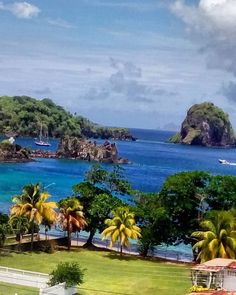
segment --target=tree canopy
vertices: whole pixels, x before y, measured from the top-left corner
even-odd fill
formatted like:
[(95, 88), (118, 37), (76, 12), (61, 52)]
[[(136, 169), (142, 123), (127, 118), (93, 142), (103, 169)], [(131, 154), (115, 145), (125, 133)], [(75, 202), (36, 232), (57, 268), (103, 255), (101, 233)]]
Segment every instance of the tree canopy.
[(51, 99), (47, 98), (39, 100), (26, 96), (15, 96), (11, 97), (7, 96), (2, 96), (0, 99), (0, 134), (17, 134), (23, 136), (38, 136), (42, 124), (43, 134), (52, 137), (61, 137), (66, 135), (73, 136), (81, 136), (108, 139), (106, 138), (132, 139), (132, 137), (127, 129), (123, 128), (109, 128), (101, 126), (92, 122), (86, 118), (78, 115), (75, 113), (73, 114), (67, 111), (62, 107), (54, 103)]
[(202, 231), (197, 231), (192, 233), (191, 237), (197, 242), (194, 244), (193, 249), (197, 249), (198, 251), (197, 261), (204, 262), (216, 258), (227, 258), (236, 259), (236, 233), (235, 218), (231, 212), (223, 211), (212, 211), (207, 215), (206, 219), (201, 222)]

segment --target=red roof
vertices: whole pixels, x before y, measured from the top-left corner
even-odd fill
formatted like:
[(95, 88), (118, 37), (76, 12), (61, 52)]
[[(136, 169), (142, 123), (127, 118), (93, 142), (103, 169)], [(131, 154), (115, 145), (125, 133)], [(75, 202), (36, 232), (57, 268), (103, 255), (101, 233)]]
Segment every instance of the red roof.
[(217, 290), (214, 294), (213, 292), (212, 295), (236, 295), (236, 292), (232, 291), (228, 291), (220, 290), (218, 292)]
[(214, 259), (198, 265), (195, 265), (192, 269), (196, 270), (212, 272), (217, 272), (223, 269), (236, 269), (236, 260), (234, 259), (216, 258)]
[(236, 262), (232, 262), (229, 266), (230, 269), (236, 269)]
[(236, 295), (236, 291), (229, 291), (219, 290), (217, 291), (208, 291), (198, 292), (194, 292), (187, 295)]

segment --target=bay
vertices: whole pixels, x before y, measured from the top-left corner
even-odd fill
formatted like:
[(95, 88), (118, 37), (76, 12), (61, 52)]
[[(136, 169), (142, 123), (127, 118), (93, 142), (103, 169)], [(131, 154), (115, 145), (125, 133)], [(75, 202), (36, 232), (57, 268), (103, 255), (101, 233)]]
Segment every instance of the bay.
[[(125, 175), (132, 185), (133, 189), (138, 189), (147, 192), (158, 192), (166, 178), (170, 175), (182, 171), (205, 170), (215, 175), (236, 175), (236, 166), (223, 165), (218, 162), (218, 159), (226, 159), (231, 162), (236, 162), (236, 148), (210, 148), (195, 146), (188, 146), (168, 143), (167, 141), (174, 132), (153, 130), (131, 129), (132, 134), (139, 139), (135, 142), (127, 141), (116, 141), (120, 156), (130, 159), (130, 164), (123, 165)], [(40, 182), (45, 189), (51, 194), (53, 200), (58, 200), (64, 197), (72, 194), (72, 186), (77, 183), (83, 181), (86, 172), (91, 167), (92, 163), (77, 160), (38, 159), (34, 162), (26, 163), (8, 164), (4, 163), (0, 164), (0, 201), (1, 211), (7, 212), (11, 202), (11, 197), (21, 192), (22, 188), (25, 184)], [(28, 147), (35, 148), (33, 138), (17, 138), (16, 143)], [(50, 150), (56, 150), (58, 144), (58, 140), (52, 140)], [(108, 169), (112, 167), (110, 164), (103, 165)]]
[[(127, 141), (115, 141), (121, 156), (130, 160), (130, 164), (123, 165), (125, 175), (130, 182), (133, 188), (141, 190), (145, 192), (158, 192), (166, 178), (171, 175), (183, 171), (204, 170), (216, 175), (236, 175), (236, 166), (223, 165), (218, 162), (218, 159), (225, 159), (231, 162), (236, 162), (236, 148), (210, 148), (198, 146), (188, 146), (176, 144), (171, 144), (166, 141), (175, 133), (173, 132), (153, 130), (131, 129), (131, 133), (139, 139), (135, 142)], [(83, 181), (85, 174), (89, 169), (93, 163), (84, 161), (48, 159), (37, 159), (35, 162), (11, 164), (4, 163), (0, 164), (0, 211), (8, 214), (12, 196), (20, 194), (23, 186), (27, 184), (40, 182), (45, 190), (51, 194), (51, 199), (56, 201), (72, 194), (72, 186), (77, 183)], [(164, 245), (157, 248), (156, 255), (174, 259), (187, 260), (191, 260), (191, 246), (181, 245), (177, 247), (167, 247)], [(34, 139), (30, 138), (17, 138), (16, 143), (28, 147), (35, 148)], [(51, 140), (51, 147), (46, 149), (56, 150), (58, 145), (58, 140)], [(112, 169), (112, 164), (104, 164), (105, 168)]]

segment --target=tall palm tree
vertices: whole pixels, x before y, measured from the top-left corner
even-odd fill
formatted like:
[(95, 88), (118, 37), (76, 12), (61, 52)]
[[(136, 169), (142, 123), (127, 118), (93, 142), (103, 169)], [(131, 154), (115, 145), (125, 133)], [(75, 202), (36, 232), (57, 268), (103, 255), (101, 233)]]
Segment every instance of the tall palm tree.
[(41, 189), (40, 184), (31, 184), (24, 186), (22, 194), (18, 196), (13, 197), (14, 204), (11, 209), (11, 218), (15, 216), (23, 216), (27, 217), (30, 223), (31, 233), (31, 251), (33, 247), (33, 241), (35, 225), (40, 225), (43, 219), (47, 220), (48, 222), (53, 223), (56, 221), (56, 217), (57, 215), (55, 210), (57, 206), (55, 202), (46, 202), (50, 195), (46, 192), (42, 192)]
[(194, 239), (198, 240), (193, 247), (193, 250), (198, 250), (197, 261), (204, 262), (216, 258), (236, 258), (236, 225), (234, 216), (231, 212), (221, 211), (213, 211), (208, 215), (207, 219), (201, 222), (200, 225), (203, 230), (199, 231), (193, 232), (191, 236)]
[(71, 244), (71, 233), (82, 229), (85, 227), (86, 223), (82, 209), (83, 209), (83, 207), (80, 203), (78, 199), (74, 197), (69, 197), (64, 199), (63, 199), (58, 202), (58, 206), (60, 210), (59, 219), (59, 221), (62, 226), (63, 230), (67, 231), (68, 243), (68, 250), (70, 250)]
[(112, 247), (116, 242), (117, 241), (121, 242), (120, 243), (120, 253), (122, 256), (123, 247), (129, 245), (129, 238), (133, 239), (137, 239), (142, 236), (141, 235), (141, 229), (137, 226), (135, 222), (134, 213), (130, 212), (128, 208), (126, 207), (119, 207), (111, 213), (113, 214), (113, 219), (107, 219), (106, 218), (105, 223), (108, 227), (102, 232), (103, 239), (104, 239), (110, 236), (111, 238), (110, 246)]

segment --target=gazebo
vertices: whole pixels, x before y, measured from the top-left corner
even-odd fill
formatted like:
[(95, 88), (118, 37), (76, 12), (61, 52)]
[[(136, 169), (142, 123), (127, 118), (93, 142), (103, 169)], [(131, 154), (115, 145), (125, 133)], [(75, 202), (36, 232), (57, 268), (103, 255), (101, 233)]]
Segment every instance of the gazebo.
[(236, 291), (236, 260), (230, 259), (218, 258), (211, 260), (199, 265), (194, 266), (191, 270), (192, 282), (193, 286), (202, 286), (211, 289), (217, 290), (232, 291)]

